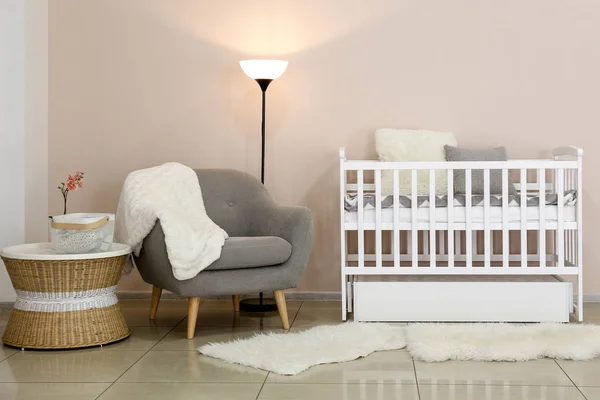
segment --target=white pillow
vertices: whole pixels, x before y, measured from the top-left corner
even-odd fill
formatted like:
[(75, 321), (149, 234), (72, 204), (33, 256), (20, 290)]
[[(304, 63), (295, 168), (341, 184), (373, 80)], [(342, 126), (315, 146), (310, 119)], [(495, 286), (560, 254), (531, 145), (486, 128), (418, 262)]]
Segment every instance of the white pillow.
[[(409, 130), (385, 128), (375, 131), (376, 150), (380, 161), (388, 161), (392, 162), (403, 161), (445, 161), (444, 145), (457, 146), (457, 140), (451, 132), (440, 132), (425, 130)], [(399, 171), (399, 193), (405, 195), (411, 195), (411, 170)], [(429, 171), (423, 170), (417, 173), (417, 189), (418, 195), (429, 195)], [(436, 172), (436, 195), (447, 195), (447, 174), (445, 170)], [(382, 195), (388, 195), (393, 194), (393, 171), (382, 171)]]

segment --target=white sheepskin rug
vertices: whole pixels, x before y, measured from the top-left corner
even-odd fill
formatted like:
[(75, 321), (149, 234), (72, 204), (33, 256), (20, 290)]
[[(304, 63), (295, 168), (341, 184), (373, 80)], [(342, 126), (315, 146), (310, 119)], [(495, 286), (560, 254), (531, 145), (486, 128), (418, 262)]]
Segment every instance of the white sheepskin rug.
[(198, 351), (202, 354), (226, 361), (269, 371), (282, 375), (294, 375), (304, 371), (315, 365), (349, 361), (366, 356), (376, 351), (389, 350), (404, 348), (406, 344), (404, 337), (404, 327), (385, 324), (371, 324), (350, 322), (343, 324), (318, 326), (305, 331), (294, 333), (274, 333), (258, 334), (251, 338), (224, 343), (211, 343), (200, 347)]
[(344, 362), (367, 356), (376, 351), (401, 349), (405, 347), (415, 359), (431, 362), (439, 362), (449, 360), (502, 361), (524, 361), (547, 357), (572, 360), (587, 360), (600, 356), (600, 326), (568, 324), (413, 324), (406, 326), (386, 324), (348, 322), (344, 324), (320, 326), (296, 333), (276, 333), (258, 334), (251, 338), (223, 343), (211, 343), (197, 348), (201, 354), (230, 362), (261, 369), (283, 375), (294, 375), (320, 364)]
[(524, 361), (547, 357), (572, 360), (587, 360), (600, 356), (600, 326), (569, 324), (489, 324), (410, 324), (406, 330), (406, 339), (409, 351), (414, 358), (428, 362), (439, 362), (449, 360), (507, 361)]

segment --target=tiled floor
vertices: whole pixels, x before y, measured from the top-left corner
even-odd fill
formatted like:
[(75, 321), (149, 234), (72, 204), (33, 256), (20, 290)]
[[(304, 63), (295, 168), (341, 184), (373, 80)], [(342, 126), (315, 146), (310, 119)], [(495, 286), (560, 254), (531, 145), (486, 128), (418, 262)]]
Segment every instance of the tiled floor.
[[(0, 346), (0, 400), (23, 399), (103, 400), (124, 399), (201, 399), (325, 400), (343, 399), (380, 400), (397, 399), (468, 400), (493, 399), (600, 400), (600, 360), (585, 362), (556, 361), (549, 359), (519, 363), (452, 362), (432, 364), (414, 361), (405, 350), (377, 353), (353, 362), (318, 366), (296, 376), (286, 377), (223, 362), (198, 355), (195, 348), (203, 343), (247, 337), (257, 332), (282, 332), (277, 313), (261, 316), (233, 313), (230, 301), (206, 301), (201, 303), (195, 340), (185, 339), (187, 305), (185, 301), (163, 300), (156, 321), (148, 321), (148, 301), (122, 301), (123, 312), (133, 334), (125, 341), (100, 348), (69, 351), (22, 351)], [(340, 304), (336, 302), (300, 302), (288, 301), (288, 310), (293, 331), (317, 325), (340, 322)], [(600, 304), (586, 304), (587, 322), (600, 324)], [(0, 311), (0, 333), (9, 315)]]

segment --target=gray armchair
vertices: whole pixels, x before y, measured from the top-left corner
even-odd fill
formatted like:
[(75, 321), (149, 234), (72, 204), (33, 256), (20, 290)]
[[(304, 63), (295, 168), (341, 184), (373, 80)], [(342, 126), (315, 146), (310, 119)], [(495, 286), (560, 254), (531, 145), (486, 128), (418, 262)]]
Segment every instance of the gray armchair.
[(245, 173), (233, 170), (214, 169), (210, 170), (196, 170), (201, 187), (206, 210), (209, 217), (231, 236), (225, 241), (220, 258), (192, 279), (180, 281), (174, 277), (167, 254), (163, 231), (159, 220), (145, 239), (139, 256), (135, 260), (142, 278), (153, 287), (150, 318), (155, 319), (163, 288), (188, 298), (188, 338), (194, 337), (198, 308), (201, 296), (232, 295), (234, 311), (239, 311), (239, 295), (268, 291), (273, 291), (284, 330), (289, 328), (286, 304), (283, 290), (297, 286), (307, 265), (312, 245), (312, 217), (309, 209), (298, 206), (281, 206), (272, 199), (263, 185), (255, 178)]

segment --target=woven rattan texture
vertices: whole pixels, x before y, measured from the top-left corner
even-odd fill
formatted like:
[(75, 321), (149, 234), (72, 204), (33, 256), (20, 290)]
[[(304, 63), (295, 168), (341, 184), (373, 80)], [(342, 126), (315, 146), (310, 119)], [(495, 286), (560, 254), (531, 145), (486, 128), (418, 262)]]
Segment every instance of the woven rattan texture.
[(122, 267), (127, 255), (114, 257), (93, 259), (69, 260), (30, 260), (14, 259), (2, 257), (12, 282), (14, 289), (35, 292), (71, 292), (84, 291), (108, 287), (116, 285), (121, 275)]
[[(95, 346), (112, 342), (128, 337), (130, 333), (118, 303), (107, 307), (65, 312), (44, 312), (13, 309), (3, 336), (3, 342), (8, 345), (25, 348), (48, 349), (59, 349)], [(42, 293), (79, 292), (111, 287), (117, 284), (127, 255), (107, 258), (72, 260), (24, 260), (2, 257), (14, 287), (18, 290)]]
[(105, 308), (70, 312), (50, 313), (16, 310), (12, 310), (11, 315), (3, 336), (3, 343), (17, 347), (43, 349), (57, 349), (87, 347), (110, 343), (128, 337), (130, 333), (118, 304)]

